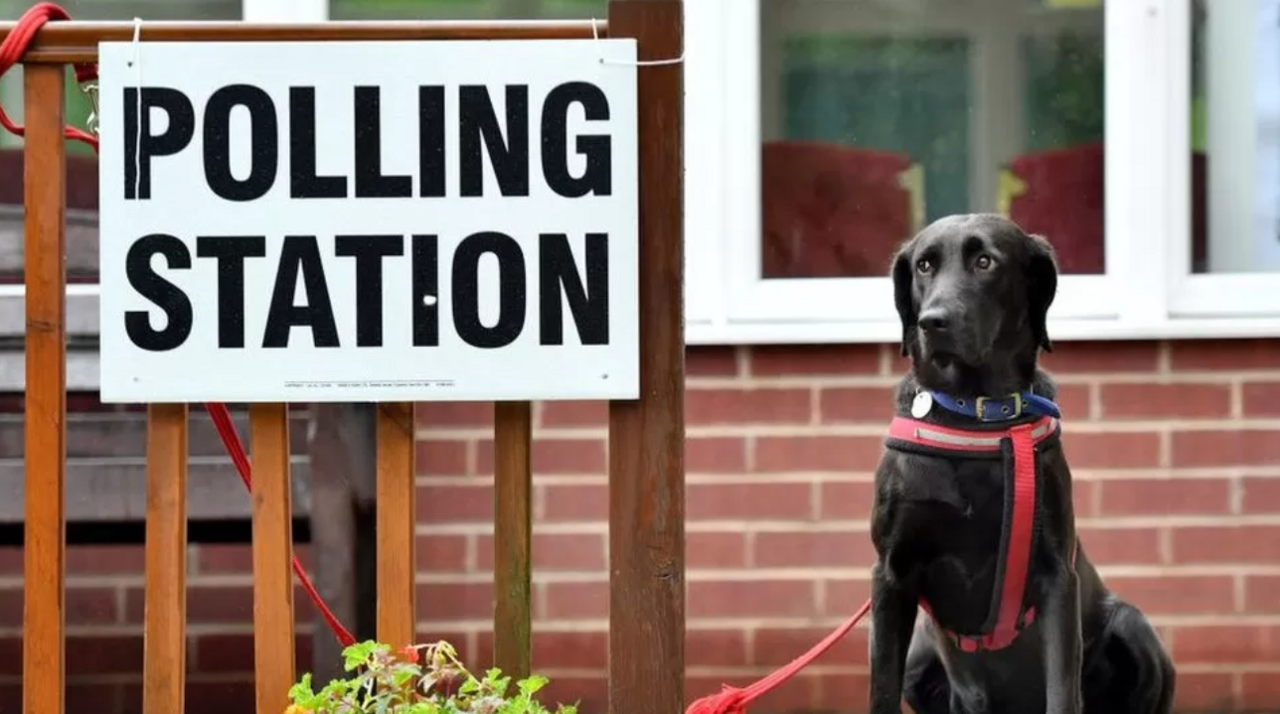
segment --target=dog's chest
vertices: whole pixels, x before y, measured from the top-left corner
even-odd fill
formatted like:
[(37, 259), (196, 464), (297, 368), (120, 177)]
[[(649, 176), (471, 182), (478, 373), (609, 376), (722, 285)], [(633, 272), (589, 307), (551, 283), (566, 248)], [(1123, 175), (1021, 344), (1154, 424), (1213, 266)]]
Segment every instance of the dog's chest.
[(986, 622), (997, 579), (1006, 525), (1006, 478), (1003, 461), (996, 459), (957, 459), (908, 455), (900, 465), (891, 488), (890, 512), (883, 515), (892, 526), (890, 561), (900, 577), (910, 577), (918, 583), (921, 596), (933, 604), (935, 615), (946, 625), (960, 631), (977, 630)]

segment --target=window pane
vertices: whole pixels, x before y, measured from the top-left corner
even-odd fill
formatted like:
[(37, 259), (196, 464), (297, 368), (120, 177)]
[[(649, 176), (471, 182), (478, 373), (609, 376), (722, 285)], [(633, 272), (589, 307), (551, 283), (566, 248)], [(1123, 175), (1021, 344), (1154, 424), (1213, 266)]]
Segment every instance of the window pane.
[(1001, 212), (1055, 244), (1064, 273), (1103, 272), (1103, 6), (1098, 0), (761, 0), (762, 277), (877, 277), (886, 275), (893, 250), (925, 223), (952, 213)]
[(1193, 2), (1191, 123), (1192, 231), (1191, 260), (1193, 272), (1236, 273), (1280, 271), (1280, 0), (1239, 0), (1235, 2)]

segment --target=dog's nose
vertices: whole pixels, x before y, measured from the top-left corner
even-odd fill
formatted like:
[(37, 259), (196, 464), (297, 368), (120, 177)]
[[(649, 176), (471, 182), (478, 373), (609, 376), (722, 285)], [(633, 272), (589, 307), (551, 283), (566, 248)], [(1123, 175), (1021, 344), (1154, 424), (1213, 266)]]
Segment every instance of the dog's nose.
[(947, 311), (943, 308), (931, 308), (922, 311), (918, 318), (918, 323), (924, 330), (932, 332), (944, 331), (948, 329), (950, 321), (950, 317)]

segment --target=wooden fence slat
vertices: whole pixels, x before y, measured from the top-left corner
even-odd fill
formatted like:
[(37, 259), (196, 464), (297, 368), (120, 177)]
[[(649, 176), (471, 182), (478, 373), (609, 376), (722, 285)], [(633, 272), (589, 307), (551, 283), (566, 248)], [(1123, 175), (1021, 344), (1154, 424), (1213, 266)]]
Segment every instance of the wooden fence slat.
[(65, 239), (64, 66), (27, 67), (24, 72), (26, 133), (24, 158), (26, 359), (25, 384), (25, 535), (24, 558), (23, 706), (24, 714), (62, 714), (64, 708), (65, 672), (65, 500), (66, 404)]
[(149, 404), (147, 427), (147, 475), (145, 601), (143, 714), (170, 714), (183, 711), (186, 665), (186, 589), (188, 406), (184, 404)]
[(378, 404), (376, 421), (377, 461), (376, 533), (377, 543), (377, 635), (379, 641), (398, 649), (416, 642), (415, 573), (415, 448), (413, 404), (408, 402)]
[(292, 547), (290, 492), (290, 450), (287, 405), (276, 403), (250, 404), (251, 457), (253, 481), (252, 537), (254, 593), (255, 688), (258, 714), (281, 714), (288, 706), (288, 691), (295, 680), (295, 656), (293, 588), (291, 565)]
[(494, 561), (495, 577), (494, 649), (495, 665), (515, 681), (529, 675), (531, 666), (531, 529), (532, 525), (531, 402), (495, 402), (495, 489)]
[[(683, 65), (647, 65), (638, 68), (639, 196), (639, 253), (640, 399), (610, 402), (609, 443), (610, 623), (609, 710), (612, 714), (679, 714), (683, 703), (685, 612), (684, 475), (683, 180)], [(637, 37), (640, 61), (679, 58), (683, 49), (681, 0), (611, 0), (609, 5), (610, 37)]]

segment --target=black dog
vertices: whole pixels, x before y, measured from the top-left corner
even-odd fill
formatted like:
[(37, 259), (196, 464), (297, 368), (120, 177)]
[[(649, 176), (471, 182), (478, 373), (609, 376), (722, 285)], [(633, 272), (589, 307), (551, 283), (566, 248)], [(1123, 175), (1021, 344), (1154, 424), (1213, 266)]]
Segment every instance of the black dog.
[[(1045, 317), (1057, 289), (1057, 268), (1051, 246), (998, 215), (949, 216), (928, 226), (900, 249), (892, 269), (896, 305), (903, 327), (902, 348), (913, 364), (897, 391), (896, 417), (877, 474), (871, 533), (879, 558), (872, 575), (873, 627), (870, 649), (872, 714), (899, 714), (902, 698), (919, 714), (1169, 714), (1176, 682), (1172, 661), (1143, 613), (1108, 590), (1076, 539), (1070, 472), (1059, 439), (1055, 384), (1036, 366), (1039, 349), (1051, 350)], [(916, 628), (918, 605), (929, 612)]]

